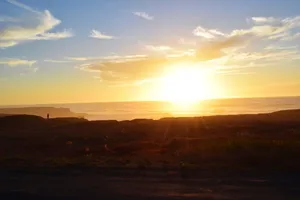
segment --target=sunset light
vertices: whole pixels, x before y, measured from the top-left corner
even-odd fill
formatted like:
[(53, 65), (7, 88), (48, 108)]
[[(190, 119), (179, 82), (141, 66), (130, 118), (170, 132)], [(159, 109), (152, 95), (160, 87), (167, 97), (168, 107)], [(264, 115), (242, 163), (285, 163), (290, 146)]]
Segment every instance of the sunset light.
[(0, 0), (0, 190), (0, 199), (117, 199), (148, 200), (152, 199), (167, 200), (175, 199), (188, 200), (195, 199), (300, 200), (300, 127), (300, 0), (99, 0)]
[(213, 71), (202, 67), (196, 66), (188, 66), (180, 65), (174, 67), (173, 72), (171, 69), (161, 80), (161, 90), (163, 99), (179, 105), (184, 106), (195, 103), (200, 100), (208, 99), (216, 97), (216, 91), (215, 86), (213, 80)]

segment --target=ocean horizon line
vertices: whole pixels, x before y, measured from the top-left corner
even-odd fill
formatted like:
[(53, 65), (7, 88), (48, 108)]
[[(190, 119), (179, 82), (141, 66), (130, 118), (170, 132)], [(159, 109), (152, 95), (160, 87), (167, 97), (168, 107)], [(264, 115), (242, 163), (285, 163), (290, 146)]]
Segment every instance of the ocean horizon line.
[[(62, 105), (89, 104), (95, 104), (102, 103), (100, 104), (113, 103), (139, 103), (137, 102), (146, 103), (152, 103), (156, 102), (160, 103), (164, 102), (165, 103), (173, 103), (172, 101), (164, 100), (135, 100), (129, 101), (97, 101), (77, 102), (70, 102), (62, 103), (58, 102), (54, 103), (47, 103), (27, 104), (14, 104), (0, 105), (0, 108), (8, 107), (12, 107), (17, 106), (15, 107), (25, 106), (29, 106), (27, 107), (34, 106), (32, 107), (41, 106), (58, 105)], [(197, 102), (220, 100), (225, 100), (240, 99), (238, 100), (247, 99), (272, 99), (295, 98), (300, 98), (300, 96), (296, 95), (297, 96), (280, 96), (254, 97), (230, 97), (220, 98), (200, 99), (194, 102), (198, 103)]]

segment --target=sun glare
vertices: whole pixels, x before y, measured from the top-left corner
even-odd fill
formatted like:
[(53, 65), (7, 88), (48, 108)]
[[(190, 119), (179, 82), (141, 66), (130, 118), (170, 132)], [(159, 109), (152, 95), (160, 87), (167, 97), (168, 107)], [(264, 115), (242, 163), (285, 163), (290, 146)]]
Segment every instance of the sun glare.
[(207, 69), (201, 68), (194, 66), (180, 66), (175, 68), (170, 72), (169, 72), (162, 78), (161, 89), (163, 99), (182, 106), (187, 106), (201, 100), (213, 98), (215, 97), (215, 91), (214, 84), (212, 80), (212, 75), (213, 75), (212, 71)]

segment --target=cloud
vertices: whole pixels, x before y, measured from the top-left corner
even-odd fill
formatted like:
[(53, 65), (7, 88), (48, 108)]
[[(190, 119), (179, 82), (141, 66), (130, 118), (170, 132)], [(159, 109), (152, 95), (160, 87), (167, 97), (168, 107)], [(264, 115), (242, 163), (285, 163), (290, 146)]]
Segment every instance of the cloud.
[(216, 71), (216, 74), (225, 75), (225, 76), (240, 75), (251, 75), (257, 73), (253, 71), (244, 71), (240, 69), (230, 70), (224, 69), (226, 70), (220, 70)]
[(57, 60), (47, 59), (45, 60), (44, 61), (44, 62), (57, 63), (69, 63), (73, 61), (68, 60)]
[(300, 16), (297, 16), (293, 17), (289, 17), (281, 20), (281, 23), (285, 26), (291, 29), (291, 28), (295, 28), (300, 26)]
[(91, 72), (97, 72), (100, 74), (101, 80), (106, 81), (135, 81), (148, 78), (154, 77), (158, 75), (162, 72), (164, 66), (168, 63), (168, 59), (160, 57), (156, 58), (147, 58), (135, 60), (127, 60), (119, 62), (112, 61), (104, 62), (99, 62), (83, 64), (78, 67), (81, 70)]
[(145, 58), (148, 56), (144, 55), (130, 55), (124, 56), (112, 55), (114, 56), (97, 57), (66, 57), (66, 59), (73, 61), (94, 61), (96, 60), (101, 61), (106, 61), (108, 60), (118, 62), (127, 60), (131, 60)]
[(197, 36), (203, 37), (208, 39), (215, 38), (215, 36), (211, 33), (205, 29), (200, 26), (198, 26), (193, 32), (194, 35)]
[(66, 57), (66, 59), (74, 61), (85, 61), (92, 60), (96, 60), (99, 58), (97, 57)]
[(171, 47), (162, 45), (160, 46), (146, 45), (145, 48), (152, 51), (168, 51), (173, 49)]
[(85, 61), (89, 60), (95, 62), (84, 63), (77, 66), (78, 69), (89, 72), (97, 73), (101, 74), (98, 76), (102, 81), (117, 82), (134, 82), (143, 80), (156, 78), (162, 75), (166, 68), (172, 67), (172, 65), (179, 64), (184, 64), (188, 65), (211, 60), (223, 57), (225, 54), (223, 50), (237, 45), (241, 45), (243, 41), (238, 37), (234, 37), (230, 38), (227, 38), (208, 43), (197, 50), (191, 49), (187, 51), (183, 51), (173, 52), (169, 55), (157, 57), (145, 56), (138, 56), (140, 55), (132, 56), (112, 56), (107, 59), (95, 60), (93, 59), (75, 58), (75, 60)]
[(61, 32), (49, 33), (44, 33), (34, 37), (28, 38), (28, 40), (56, 40), (65, 38), (69, 38), (74, 36), (73, 32), (70, 30), (65, 30)]
[[(273, 18), (257, 18), (253, 17), (253, 26), (247, 29), (237, 29), (232, 31), (227, 34), (217, 29), (206, 29), (200, 26), (195, 29), (193, 33), (205, 39), (197, 43), (197, 48), (182, 50), (172, 49), (168, 46), (160, 45), (157, 46), (149, 45), (144, 46), (149, 50), (154, 51), (169, 51), (159, 56), (161, 57), (145, 56), (139, 58), (129, 59), (125, 59), (121, 57), (117, 58), (112, 56), (107, 59), (96, 57), (76, 57), (71, 59), (79, 60), (84, 63), (77, 66), (80, 70), (96, 73), (96, 77), (102, 81), (107, 81), (111, 83), (143, 83), (143, 80), (152, 80), (160, 77), (165, 71), (168, 68), (178, 64), (184, 66), (186, 65), (203, 64), (208, 67), (212, 67), (217, 70), (220, 74), (229, 75), (249, 75), (255, 73), (246, 69), (257, 67), (271, 66), (282, 62), (300, 60), (300, 53), (298, 48), (274, 46), (269, 46), (259, 51), (247, 52), (247, 46), (264, 39), (283, 40), (283, 37), (287, 38), (287, 33), (291, 36), (299, 36), (295, 32), (292, 34), (288, 32), (299, 27), (297, 17), (281, 19)], [(215, 66), (223, 66), (226, 68), (219, 70)]]
[[(29, 73), (33, 73), (37, 72), (39, 68), (36, 66), (34, 65), (38, 62), (35, 60), (30, 60), (15, 58), (3, 58), (1, 59), (0, 60), (0, 68), (2, 64), (3, 65), (7, 66), (10, 68), (12, 68), (8, 70), (12, 70), (14, 72), (16, 70), (19, 75), (25, 75)], [(18, 68), (14, 68), (16, 67), (18, 67)], [(12, 69), (13, 67), (14, 69)]]
[(249, 52), (237, 53), (227, 56), (229, 57), (227, 60), (226, 65), (232, 65), (238, 67), (236, 68), (247, 67), (263, 67), (267, 66), (282, 65), (283, 63), (292, 62), (290, 61), (300, 60), (300, 52), (297, 48), (291, 47), (270, 46), (266, 46), (262, 51), (256, 52)]
[(2, 48), (13, 46), (19, 44), (24, 41), (37, 40), (54, 40), (71, 37), (74, 35), (71, 31), (66, 30), (62, 32), (58, 32), (52, 33), (48, 31), (52, 30), (55, 27), (61, 23), (61, 21), (53, 16), (50, 11), (46, 10), (42, 12), (36, 10), (28, 6), (13, 0), (8, 0), (8, 2), (14, 5), (31, 12), (34, 13), (34, 20), (26, 23), (21, 23), (17, 25), (13, 24), (12, 26), (11, 24), (0, 30), (0, 43), (9, 44), (11, 45), (2, 45)]
[(266, 36), (270, 36), (282, 33), (283, 32), (287, 29), (286, 28), (282, 26), (276, 26), (266, 25), (262, 25), (260, 26), (254, 26), (250, 29), (246, 29), (234, 30), (231, 35), (245, 35), (250, 34), (252, 35), (261, 37)]
[(92, 30), (90, 34), (90, 37), (98, 39), (115, 39), (115, 37), (113, 36), (106, 35), (96, 30)]
[(272, 23), (277, 21), (277, 19), (273, 17), (252, 17), (251, 19), (253, 23), (260, 24), (268, 23)]
[(209, 32), (215, 35), (225, 36), (227, 35), (215, 29), (211, 29), (207, 31), (209, 31)]
[(281, 40), (286, 41), (290, 41), (300, 39), (300, 32), (290, 35), (291, 34), (286, 34), (283, 36), (281, 36)]
[(204, 39), (213, 41), (222, 38), (229, 38), (237, 36), (242, 36), (246, 38), (260, 38), (272, 40), (288, 40), (286, 41), (294, 40), (300, 38), (299, 32), (300, 24), (300, 15), (295, 17), (284, 18), (264, 17), (253, 17), (247, 20), (253, 25), (247, 29), (237, 29), (233, 30), (228, 34), (222, 32), (216, 29), (207, 29), (201, 26), (196, 27), (193, 31), (193, 35), (204, 38)]
[(225, 36), (227, 35), (215, 29), (209, 29), (209, 30), (204, 28), (200, 26), (196, 27), (193, 31), (193, 34), (196, 36), (202, 37), (207, 39), (211, 39), (215, 38), (219, 36)]
[(61, 23), (61, 21), (53, 17), (51, 13), (47, 10), (44, 13), (39, 15), (38, 18), (38, 24), (30, 27), (20, 26), (11, 26), (4, 29), (0, 31), (0, 40), (13, 40), (11, 41), (18, 40), (26, 40), (30, 39), (34, 37), (38, 37), (40, 34), (44, 34), (49, 30), (53, 28), (57, 25)]
[(292, 49), (296, 49), (299, 47), (295, 46), (285, 46), (273, 45), (269, 45), (265, 47), (264, 50), (285, 50)]
[(154, 18), (154, 17), (149, 15), (148, 13), (144, 12), (133, 12), (133, 14), (137, 16), (146, 20), (153, 20)]
[(214, 39), (203, 44), (198, 49), (178, 50), (174, 50), (167, 46), (154, 46), (150, 45), (146, 46), (149, 50), (160, 51), (172, 50), (169, 54), (157, 57), (152, 56), (140, 55), (118, 56), (96, 57), (67, 57), (67, 59), (83, 62), (85, 61), (89, 61), (76, 66), (78, 69), (89, 72), (100, 73), (97, 77), (103, 81), (116, 82), (130, 82), (156, 78), (162, 74), (166, 68), (170, 67), (173, 65), (181, 63), (188, 64), (193, 64), (201, 62), (205, 62), (217, 59), (223, 58), (226, 54), (225, 50), (229, 48), (236, 48), (244, 45), (248, 41), (248, 37), (236, 35), (238, 36), (228, 36)]
[(250, 21), (255, 25), (248, 29), (233, 30), (231, 34), (232, 35), (245, 35), (250, 34), (254, 36), (268, 38), (266, 39), (277, 40), (291, 40), (298, 39), (297, 34), (298, 33), (294, 34), (294, 32), (299, 32), (300, 24), (300, 16), (297, 16), (293, 17), (285, 18), (263, 17), (252, 17)]
[(239, 36), (232, 36), (230, 37), (224, 38), (212, 41), (209, 42), (205, 44), (200, 48), (196, 51), (196, 59), (202, 61), (206, 61), (220, 58), (226, 55), (226, 54), (225, 50), (229, 48), (235, 48), (240, 47), (244, 45), (248, 42), (250, 38)]
[(4, 42), (0, 41), (0, 48), (4, 48), (11, 47), (17, 45), (17, 42), (13, 41), (2, 41)]
[(0, 65), (7, 65), (13, 67), (22, 65), (25, 66), (23, 65), (27, 66), (31, 66), (37, 62), (36, 60), (31, 60), (15, 59), (10, 58), (6, 59), (0, 59)]

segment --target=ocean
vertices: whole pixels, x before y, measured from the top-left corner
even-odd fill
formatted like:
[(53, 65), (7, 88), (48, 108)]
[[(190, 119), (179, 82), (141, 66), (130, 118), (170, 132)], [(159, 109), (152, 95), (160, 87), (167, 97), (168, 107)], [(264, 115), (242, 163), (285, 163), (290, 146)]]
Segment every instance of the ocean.
[(49, 106), (70, 108), (72, 112), (85, 113), (90, 116), (86, 117), (90, 120), (107, 120), (111, 119), (118, 120), (127, 120), (139, 118), (146, 118), (157, 119), (165, 117), (174, 117), (197, 116), (217, 115), (240, 114), (250, 114), (274, 112), (274, 111), (292, 109), (300, 109), (300, 97), (277, 97), (275, 98), (246, 98), (224, 99), (204, 100), (190, 105), (178, 104), (167, 102), (161, 102), (157, 101), (151, 102), (118, 102), (94, 103), (59, 104), (49, 105)]
[(198, 116), (217, 115), (240, 114), (248, 114), (267, 113), (281, 110), (294, 109), (300, 109), (300, 97), (278, 97), (274, 98), (245, 98), (223, 99), (203, 100), (190, 105), (176, 104), (168, 102), (152, 101), (144, 102), (146, 101), (136, 102), (112, 102), (90, 103), (51, 104), (33, 105), (3, 106), (6, 107), (43, 107), (47, 106), (54, 107), (61, 107), (68, 108), (72, 111), (78, 113), (83, 113), (88, 114), (87, 119), (92, 120), (128, 120), (140, 118), (158, 119), (166, 117), (189, 117)]

